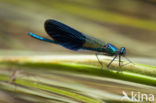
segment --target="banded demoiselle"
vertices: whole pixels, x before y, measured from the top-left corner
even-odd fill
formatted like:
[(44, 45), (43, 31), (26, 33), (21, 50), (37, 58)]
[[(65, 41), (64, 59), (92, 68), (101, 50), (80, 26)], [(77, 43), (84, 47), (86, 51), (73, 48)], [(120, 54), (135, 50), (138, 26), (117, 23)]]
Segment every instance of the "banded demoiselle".
[(49, 36), (53, 38), (53, 40), (42, 37), (30, 32), (28, 34), (33, 37), (42, 41), (48, 42), (51, 43), (58, 44), (68, 49), (76, 51), (81, 49), (86, 50), (97, 51), (96, 56), (98, 60), (102, 67), (103, 68), (102, 62), (98, 59), (99, 52), (102, 52), (104, 56), (105, 55), (114, 56), (114, 57), (107, 66), (109, 68), (111, 64), (115, 59), (118, 55), (119, 57), (119, 66), (121, 66), (120, 64), (121, 60), (121, 56), (125, 57), (126, 53), (126, 49), (123, 47), (122, 47), (119, 49), (117, 48), (113, 45), (109, 43), (107, 43), (98, 39), (82, 33), (60, 22), (55, 20), (49, 19), (51, 20), (46, 20), (45, 24), (44, 26), (46, 31)]

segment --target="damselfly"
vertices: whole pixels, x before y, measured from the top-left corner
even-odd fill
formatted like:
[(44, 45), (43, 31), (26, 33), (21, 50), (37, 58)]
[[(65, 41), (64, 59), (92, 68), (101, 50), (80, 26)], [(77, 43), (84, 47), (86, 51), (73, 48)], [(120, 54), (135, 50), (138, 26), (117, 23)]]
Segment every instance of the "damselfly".
[(42, 41), (58, 44), (68, 49), (76, 51), (81, 49), (86, 50), (97, 51), (96, 56), (99, 62), (102, 66), (103, 68), (102, 61), (101, 63), (98, 57), (100, 51), (101, 52), (105, 55), (114, 56), (114, 57), (111, 61), (107, 66), (109, 69), (109, 67), (113, 61), (114, 61), (117, 56), (119, 56), (119, 66), (121, 66), (120, 64), (121, 60), (121, 56), (125, 57), (126, 53), (126, 49), (123, 47), (122, 47), (119, 49), (117, 48), (113, 45), (109, 43), (107, 43), (98, 39), (82, 33), (60, 22), (55, 20), (51, 20), (51, 19), (46, 21), (44, 26), (46, 31), (49, 36), (53, 38), (53, 40), (42, 37), (30, 32), (28, 34), (33, 37)]

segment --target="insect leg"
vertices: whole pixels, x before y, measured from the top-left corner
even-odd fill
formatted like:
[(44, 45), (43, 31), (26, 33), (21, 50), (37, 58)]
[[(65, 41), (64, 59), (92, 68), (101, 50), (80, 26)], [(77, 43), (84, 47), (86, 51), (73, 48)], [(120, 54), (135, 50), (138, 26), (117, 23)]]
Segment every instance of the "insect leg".
[(119, 55), (119, 67), (121, 67), (120, 62), (121, 64), (121, 55)]
[(115, 59), (118, 55), (115, 55), (115, 56), (107, 66), (108, 69), (111, 64)]
[(131, 63), (134, 65), (136, 65), (126, 57), (124, 55), (125, 59), (126, 59), (130, 62), (122, 65), (121, 64), (122, 67), (127, 65)]
[(96, 53), (96, 57), (101, 66), (101, 69), (103, 69), (103, 64), (98, 57), (99, 53)]
[(129, 62), (135, 65), (132, 61), (125, 56), (124, 56)]

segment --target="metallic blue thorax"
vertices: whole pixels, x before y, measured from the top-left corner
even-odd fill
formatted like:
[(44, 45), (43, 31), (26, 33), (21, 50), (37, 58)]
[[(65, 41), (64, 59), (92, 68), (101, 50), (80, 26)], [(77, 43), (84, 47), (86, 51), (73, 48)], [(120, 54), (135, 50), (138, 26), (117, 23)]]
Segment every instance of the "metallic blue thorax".
[(121, 53), (120, 52), (120, 50), (118, 49), (113, 45), (109, 43), (107, 43), (104, 48), (104, 52), (110, 55), (113, 55)]

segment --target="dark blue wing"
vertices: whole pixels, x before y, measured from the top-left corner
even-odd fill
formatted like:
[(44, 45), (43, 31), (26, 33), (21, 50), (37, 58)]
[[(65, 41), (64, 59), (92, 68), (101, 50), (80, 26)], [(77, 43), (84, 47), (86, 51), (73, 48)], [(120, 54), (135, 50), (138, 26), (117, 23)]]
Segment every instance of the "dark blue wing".
[(72, 50), (76, 50), (81, 49), (84, 43), (85, 43), (86, 37), (85, 35), (78, 31), (66, 25), (55, 20), (47, 20), (45, 23), (45, 29), (48, 34), (49, 35), (58, 43), (63, 46), (67, 48)]

